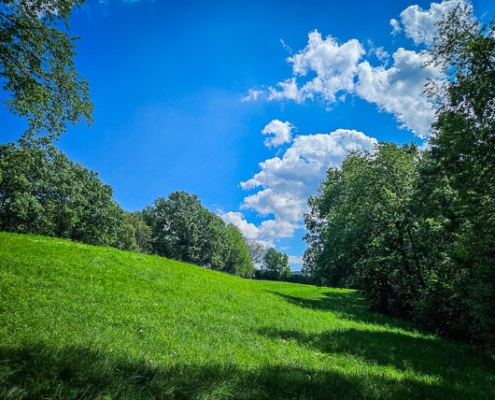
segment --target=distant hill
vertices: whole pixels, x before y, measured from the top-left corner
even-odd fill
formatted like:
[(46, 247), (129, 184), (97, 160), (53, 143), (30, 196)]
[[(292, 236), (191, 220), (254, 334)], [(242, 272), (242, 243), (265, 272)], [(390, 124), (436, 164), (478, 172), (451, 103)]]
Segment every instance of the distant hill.
[(495, 399), (495, 361), (475, 348), (420, 333), (410, 324), (367, 312), (364, 302), (356, 292), (280, 282), (247, 280), (167, 259), (44, 237), (0, 233), (0, 399), (7, 399), (325, 399), (412, 399)]

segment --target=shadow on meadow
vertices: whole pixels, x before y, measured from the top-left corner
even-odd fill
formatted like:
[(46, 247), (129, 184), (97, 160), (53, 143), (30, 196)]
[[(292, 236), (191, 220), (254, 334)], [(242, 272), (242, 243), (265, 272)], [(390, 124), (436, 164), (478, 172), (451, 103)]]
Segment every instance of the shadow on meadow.
[(257, 332), (269, 338), (279, 338), (286, 341), (295, 341), (302, 345), (330, 355), (334, 354), (347, 355), (360, 359), (364, 362), (398, 370), (404, 372), (412, 372), (439, 378), (440, 385), (430, 388), (426, 398), (457, 398), (473, 399), (495, 398), (495, 361), (476, 348), (433, 337), (429, 338), (414, 337), (405, 331), (373, 331), (354, 329), (328, 331), (314, 334), (307, 334), (301, 331), (266, 328)]
[[(6, 399), (199, 399), (362, 399), (406, 398), (410, 399), (435, 398), (443, 399), (441, 386), (431, 393), (431, 385), (425, 385), (413, 380), (392, 381), (381, 374), (360, 376), (352, 373), (346, 374), (336, 371), (326, 371), (284, 366), (269, 366), (246, 369), (233, 365), (217, 364), (214, 359), (203, 365), (174, 364), (168, 367), (154, 365), (144, 359), (131, 359), (100, 351), (79, 347), (53, 348), (40, 344), (35, 346), (14, 348), (0, 347), (0, 398)], [(461, 387), (447, 393), (450, 398), (469, 398)]]
[(339, 292), (335, 291), (331, 292), (323, 292), (319, 298), (315, 299), (310, 299), (289, 295), (274, 291), (269, 292), (284, 299), (291, 304), (307, 309), (315, 310), (334, 313), (340, 318), (346, 319), (351, 321), (369, 323), (377, 325), (394, 326), (399, 326), (403, 329), (415, 330), (412, 324), (407, 322), (392, 318), (376, 313), (370, 312), (368, 307), (363, 297), (357, 292), (349, 292), (345, 291)]

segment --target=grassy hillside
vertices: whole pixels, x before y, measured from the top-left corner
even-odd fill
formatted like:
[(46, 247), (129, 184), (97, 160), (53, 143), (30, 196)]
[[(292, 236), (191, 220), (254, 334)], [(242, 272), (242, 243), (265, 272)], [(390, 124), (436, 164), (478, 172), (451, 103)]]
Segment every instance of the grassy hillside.
[(160, 258), (73, 243), (57, 239), (0, 233), (0, 399), (82, 399), (134, 399), (145, 398), (182, 399), (360, 399), (491, 399), (495, 398), (495, 362), (474, 348), (420, 333), (407, 324), (367, 312), (362, 299), (353, 291), (324, 289), (294, 284), (245, 280), (189, 265)]

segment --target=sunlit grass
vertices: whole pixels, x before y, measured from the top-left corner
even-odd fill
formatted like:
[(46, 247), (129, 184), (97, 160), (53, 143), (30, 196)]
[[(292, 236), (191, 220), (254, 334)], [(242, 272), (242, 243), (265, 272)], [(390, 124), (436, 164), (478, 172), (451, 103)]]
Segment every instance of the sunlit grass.
[(161, 258), (78, 244), (56, 239), (0, 233), (0, 399), (73, 398), (112, 398), (215, 399), (234, 398), (257, 399), (393, 398), (474, 399), (495, 398), (495, 368), (493, 360), (474, 348), (423, 334), (407, 323), (368, 312), (357, 292), (284, 283), (246, 280)]

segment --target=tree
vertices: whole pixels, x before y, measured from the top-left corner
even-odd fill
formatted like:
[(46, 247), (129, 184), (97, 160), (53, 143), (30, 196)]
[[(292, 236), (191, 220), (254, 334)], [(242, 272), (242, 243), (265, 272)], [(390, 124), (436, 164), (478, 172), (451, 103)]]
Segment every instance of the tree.
[(156, 199), (152, 205), (145, 208), (142, 214), (144, 221), (151, 227), (152, 233), (151, 243), (152, 251), (162, 256), (237, 275), (248, 277), (253, 275), (253, 267), (249, 257), (249, 252), (241, 233), (233, 225), (228, 225), (218, 216), (206, 209), (201, 203), (197, 196), (181, 191), (170, 193), (167, 200), (161, 197)]
[[(10, 97), (6, 101), (7, 108), (15, 115), (27, 118), (29, 128), (23, 135), (24, 140), (39, 140), (46, 143), (58, 138), (66, 129), (66, 123), (75, 124), (85, 119), (90, 124), (93, 106), (89, 99), (89, 90), (87, 82), (76, 72), (73, 60), (75, 53), (75, 37), (68, 35), (69, 20), (73, 7), (82, 5), (85, 0), (5, 0), (0, 5), (0, 75), (4, 90), (10, 93)], [(60, 29), (59, 24), (63, 25)]]
[[(304, 263), (303, 270), (310, 275), (317, 284), (341, 287), (355, 287), (355, 282), (354, 266), (359, 258), (359, 251), (354, 251), (360, 248), (359, 238), (364, 236), (351, 233), (356, 232), (359, 225), (355, 219), (352, 229), (348, 217), (353, 215), (348, 208), (351, 203), (347, 200), (350, 193), (347, 187), (347, 183), (343, 173), (344, 168), (330, 168), (325, 179), (318, 190), (318, 195), (309, 198), (308, 202), (311, 212), (305, 215), (305, 222), (308, 233), (304, 238), (309, 245), (304, 254)], [(345, 159), (343, 165), (355, 168), (364, 168), (363, 175), (366, 167), (360, 163), (361, 159), (358, 154), (352, 154)]]
[[(446, 252), (455, 272), (446, 275), (449, 279), (443, 284), (450, 288), (451, 309), (455, 311), (449, 321), (470, 340), (480, 341), (495, 348), (495, 274), (493, 268), (495, 260), (495, 251), (493, 245), (495, 241), (495, 22), (481, 27), (473, 17), (472, 8), (459, 6), (441, 21), (438, 28), (438, 36), (430, 53), (432, 57), (431, 63), (441, 68), (449, 77), (441, 84), (429, 83), (429, 95), (437, 106), (437, 114), (432, 137), (430, 159), (436, 170), (436, 183), (442, 182), (445, 190), (451, 192), (446, 233), (451, 232)], [(431, 287), (434, 297), (425, 297), (420, 305), (428, 310), (432, 309), (432, 299), (437, 299), (442, 292), (439, 287)]]
[(27, 144), (16, 145), (12, 143), (0, 145), (0, 230), (22, 233), (33, 233), (70, 239), (90, 244), (115, 246), (125, 248), (122, 241), (125, 228), (125, 214), (118, 204), (112, 198), (112, 188), (100, 181), (96, 173), (70, 161), (67, 156), (51, 145), (44, 148)]
[(409, 317), (436, 332), (495, 348), (495, 204), (495, 22), (481, 27), (473, 17), (471, 7), (457, 7), (440, 21), (434, 45), (430, 51), (430, 64), (440, 68), (447, 76), (441, 83), (429, 82), (427, 92), (437, 111), (429, 151), (419, 152), (415, 146), (398, 147), (390, 144), (381, 144), (371, 152), (350, 155), (344, 160), (340, 169), (330, 169), (316, 196), (309, 198), (311, 212), (304, 217), (308, 231), (306, 239), (310, 246), (304, 256), (306, 270), (325, 284), (354, 286), (362, 291), (372, 308), (382, 312)]
[(262, 274), (261, 275), (261, 279), (278, 280), (283, 280), (289, 277), (292, 273), (289, 266), (288, 261), (289, 259), (287, 254), (279, 252), (273, 248), (269, 248), (265, 253), (263, 257), (263, 263), (261, 267)]
[(330, 169), (325, 180), (319, 190), (319, 194), (308, 201), (312, 212), (305, 217), (308, 234), (305, 238), (311, 247), (305, 253), (305, 271), (310, 271), (320, 283), (335, 286), (349, 286), (361, 289), (373, 309), (389, 314), (402, 315), (410, 311), (424, 282), (424, 272), (419, 261), (414, 220), (410, 209), (417, 179), (418, 151), (414, 145), (398, 148), (395, 144), (381, 143), (372, 152), (352, 153), (344, 160), (341, 169)]
[(132, 249), (142, 253), (149, 253), (151, 249), (150, 247), (151, 245), (152, 231), (150, 227), (145, 223), (142, 213), (138, 212), (134, 212), (130, 213), (127, 213), (126, 218), (127, 223), (132, 226), (133, 235), (134, 237), (133, 244), (131, 245)]
[(254, 275), (254, 268), (249, 249), (244, 238), (238, 228), (231, 224), (226, 225), (226, 243), (224, 257), (224, 267), (221, 271), (247, 278), (252, 278)]
[(421, 264), (418, 249), (415, 215), (411, 213), (418, 175), (419, 155), (416, 145), (398, 147), (394, 144), (380, 144), (369, 160), (369, 168), (367, 172), (369, 183), (365, 185), (362, 194), (366, 199), (361, 198), (361, 202), (368, 202), (368, 234), (365, 245), (366, 256), (358, 262), (360, 284), (374, 309), (390, 314), (404, 316), (409, 315), (425, 283), (424, 277), (425, 273)]
[(151, 206), (146, 207), (143, 211), (143, 216), (146, 222), (151, 228), (153, 233), (152, 244), (153, 251), (162, 256), (169, 258), (191, 263), (198, 265), (205, 265), (204, 260), (205, 256), (204, 247), (206, 243), (204, 236), (206, 227), (208, 226), (209, 212), (202, 205), (196, 195), (191, 195), (182, 191), (170, 193), (167, 199), (160, 197), (156, 199)]

